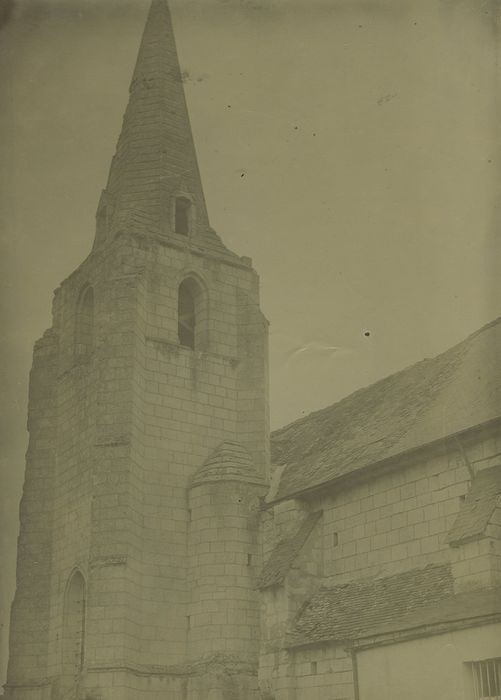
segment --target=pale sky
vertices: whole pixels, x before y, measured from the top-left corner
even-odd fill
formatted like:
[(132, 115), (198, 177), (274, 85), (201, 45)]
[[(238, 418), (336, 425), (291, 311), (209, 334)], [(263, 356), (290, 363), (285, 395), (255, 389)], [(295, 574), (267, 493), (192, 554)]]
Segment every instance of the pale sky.
[[(262, 307), (271, 324), (270, 364), (272, 428), (280, 426), (422, 358), (441, 352), (501, 313), (500, 283), (494, 260), (499, 259), (498, 212), (500, 172), (498, 108), (496, 0), (170, 0), (211, 224), (233, 251), (252, 257), (262, 281)], [(27, 385), (33, 343), (49, 325), (52, 291), (87, 256), (93, 239), (95, 210), (115, 147), (149, 0), (18, 0), (10, 20), (0, 33), (0, 220), (2, 227), (2, 375), (1, 522), (0, 677), (5, 667), (8, 608), (13, 594), (18, 509), (24, 466)]]

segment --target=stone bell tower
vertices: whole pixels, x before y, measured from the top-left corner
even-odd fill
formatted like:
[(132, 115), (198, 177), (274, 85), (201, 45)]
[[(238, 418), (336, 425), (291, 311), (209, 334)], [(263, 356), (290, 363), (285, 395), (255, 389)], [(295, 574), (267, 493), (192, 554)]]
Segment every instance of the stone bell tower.
[(7, 696), (11, 700), (212, 700), (257, 698), (258, 603), (254, 580), (259, 557), (257, 538), (259, 500), (266, 490), (268, 469), (267, 324), (259, 308), (259, 283), (250, 261), (229, 251), (210, 227), (187, 111), (167, 0), (153, 0), (130, 89), (130, 97), (108, 181), (98, 205), (96, 235), (91, 255), (55, 291), (52, 326), (35, 345), (29, 397), (29, 439), (18, 548), (17, 587), (12, 610)]

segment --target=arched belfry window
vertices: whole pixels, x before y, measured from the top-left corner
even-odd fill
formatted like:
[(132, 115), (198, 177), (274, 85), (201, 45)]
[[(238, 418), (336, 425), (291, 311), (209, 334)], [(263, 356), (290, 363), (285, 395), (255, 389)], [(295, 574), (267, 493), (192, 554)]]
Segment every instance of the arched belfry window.
[(94, 336), (94, 295), (92, 287), (88, 286), (81, 293), (78, 301), (76, 313), (76, 332), (75, 336), (76, 352), (79, 355), (87, 355), (92, 351)]
[(181, 282), (178, 292), (178, 335), (179, 341), (182, 346), (194, 349), (201, 350), (205, 349), (207, 342), (207, 301), (205, 293), (199, 283), (193, 277), (188, 277)]
[(85, 609), (86, 605), (85, 594), (85, 582), (81, 572), (77, 570), (71, 575), (66, 589), (63, 613), (62, 656), (62, 668), (63, 684), (67, 687), (71, 687), (76, 684), (84, 663)]
[(174, 217), (174, 227), (175, 233), (182, 235), (189, 235), (191, 231), (193, 214), (191, 200), (186, 197), (180, 196), (175, 198)]

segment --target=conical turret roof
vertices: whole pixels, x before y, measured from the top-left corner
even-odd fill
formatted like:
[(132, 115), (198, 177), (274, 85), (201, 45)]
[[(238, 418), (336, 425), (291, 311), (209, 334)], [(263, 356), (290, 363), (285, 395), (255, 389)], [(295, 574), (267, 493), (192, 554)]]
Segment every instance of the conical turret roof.
[(264, 481), (257, 472), (250, 455), (239, 443), (231, 441), (224, 441), (211, 453), (203, 465), (195, 474), (192, 481), (192, 485), (195, 485), (208, 482), (223, 481), (244, 481), (250, 483), (264, 484)]

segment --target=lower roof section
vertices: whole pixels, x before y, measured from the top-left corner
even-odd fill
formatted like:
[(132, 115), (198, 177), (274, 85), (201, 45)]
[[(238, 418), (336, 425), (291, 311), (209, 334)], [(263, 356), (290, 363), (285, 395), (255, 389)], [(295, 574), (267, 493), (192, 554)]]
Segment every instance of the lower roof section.
[(384, 578), (363, 580), (320, 590), (302, 610), (287, 641), (288, 648), (328, 642), (335, 642), (357, 647), (363, 647), (391, 643), (406, 638), (440, 633), (454, 627), (465, 627), (501, 621), (501, 588), (476, 590), (454, 595), (453, 580), (449, 565), (429, 565), (422, 569), (412, 570)]

